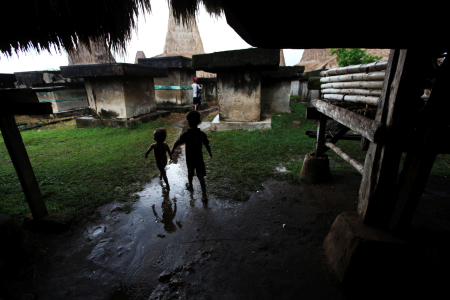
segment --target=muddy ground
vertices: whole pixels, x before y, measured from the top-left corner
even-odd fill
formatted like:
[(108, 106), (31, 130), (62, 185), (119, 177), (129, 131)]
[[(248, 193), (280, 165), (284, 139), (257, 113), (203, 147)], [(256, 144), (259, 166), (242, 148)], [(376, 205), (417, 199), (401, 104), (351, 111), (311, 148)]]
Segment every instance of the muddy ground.
[[(210, 194), (207, 202), (202, 203), (199, 182), (194, 178), (194, 193), (185, 189), (186, 171), (183, 147), (178, 157), (167, 168), (171, 191), (164, 190), (158, 178), (153, 179), (139, 194), (140, 198), (129, 211), (121, 211), (119, 203), (111, 203), (99, 208), (100, 214), (73, 227), (72, 231), (60, 235), (36, 234), (31, 235), (46, 253), (18, 276), (10, 280), (2, 294), (4, 299), (13, 299), (25, 293), (33, 292), (41, 299), (102, 299), (113, 300), (136, 299), (346, 299), (337, 279), (328, 271), (322, 244), (335, 218), (340, 212), (356, 210), (361, 175), (334, 174), (332, 182), (317, 185), (295, 184), (270, 180), (262, 183), (262, 188), (246, 202), (237, 202), (230, 199), (218, 199)], [(431, 178), (415, 218), (413, 239), (426, 246), (439, 273), (450, 266), (448, 257), (448, 239), (450, 231), (450, 195), (447, 178)], [(448, 275), (439, 275), (441, 279), (448, 280)]]

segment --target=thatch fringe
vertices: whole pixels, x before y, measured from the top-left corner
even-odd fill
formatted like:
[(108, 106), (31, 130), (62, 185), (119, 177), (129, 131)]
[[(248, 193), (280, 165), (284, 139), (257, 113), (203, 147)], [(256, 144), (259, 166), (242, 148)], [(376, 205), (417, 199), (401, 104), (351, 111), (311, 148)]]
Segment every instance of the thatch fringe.
[(101, 40), (112, 50), (120, 54), (125, 54), (125, 44), (130, 40), (132, 30), (136, 28), (138, 13), (151, 12), (150, 0), (43, 0), (39, 1), (31, 0), (11, 1), (4, 4), (0, 25), (2, 29), (2, 37), (0, 41), (0, 51), (8, 56), (21, 51), (27, 52), (32, 49), (39, 51), (55, 49), (59, 52), (63, 50), (70, 52), (76, 49), (79, 42), (89, 45), (90, 40)]
[[(151, 12), (150, 0), (26, 0), (21, 1), (8, 1), (2, 4), (2, 16), (0, 20), (0, 28), (2, 28), (2, 36), (0, 40), (0, 52), (9, 56), (34, 49), (38, 51), (55, 49), (60, 52), (64, 50), (70, 53), (76, 50), (79, 42), (89, 46), (90, 40), (97, 40), (106, 45), (109, 49), (120, 55), (124, 55), (126, 51), (126, 44), (130, 41), (132, 30), (136, 28), (137, 20), (139, 13)], [(187, 24), (190, 18), (196, 16), (200, 3), (204, 4), (209, 14), (218, 16), (223, 12), (222, 0), (166, 0), (173, 8), (173, 14), (176, 20)]]

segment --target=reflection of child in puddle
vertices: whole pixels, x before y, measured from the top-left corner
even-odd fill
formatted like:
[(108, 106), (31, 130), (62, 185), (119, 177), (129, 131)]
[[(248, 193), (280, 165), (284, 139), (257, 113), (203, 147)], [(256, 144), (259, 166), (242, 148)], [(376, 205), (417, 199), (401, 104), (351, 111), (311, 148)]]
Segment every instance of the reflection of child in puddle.
[[(162, 218), (159, 217), (155, 209), (155, 204), (152, 205), (153, 212), (155, 216), (158, 221), (163, 223), (164, 225), (164, 229), (167, 233), (171, 233), (175, 231), (176, 227), (173, 221), (176, 215), (177, 209), (176, 201), (174, 198), (173, 203), (173, 210), (172, 208), (172, 204), (168, 196), (169, 195), (165, 196), (163, 201), (161, 205), (162, 211)], [(180, 229), (181, 229), (181, 224), (178, 220), (176, 222)]]

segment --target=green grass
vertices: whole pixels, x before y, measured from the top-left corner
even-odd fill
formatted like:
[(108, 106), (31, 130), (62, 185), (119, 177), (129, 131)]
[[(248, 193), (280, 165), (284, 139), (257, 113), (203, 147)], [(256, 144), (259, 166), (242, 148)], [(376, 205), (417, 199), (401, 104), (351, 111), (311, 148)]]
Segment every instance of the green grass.
[[(303, 160), (305, 154), (314, 150), (315, 139), (308, 138), (305, 134), (305, 130), (316, 130), (317, 126), (314, 121), (305, 119), (305, 108), (301, 103), (291, 101), (292, 114), (272, 114), (272, 130), (238, 131), (225, 131), (208, 133), (214, 158), (207, 162), (207, 184), (209, 191), (221, 198), (237, 200), (246, 200), (251, 193), (261, 189), (261, 183), (270, 178), (289, 180), (298, 182)], [(330, 168), (332, 173), (338, 173), (359, 174), (356, 170), (331, 150), (327, 152), (330, 159)], [(360, 141), (347, 141), (341, 140), (336, 144), (348, 154), (362, 163), (364, 163), (366, 152), (360, 150)], [(450, 176), (450, 155), (439, 155), (430, 174), (442, 176)], [(284, 173), (276, 172), (275, 167), (284, 166), (290, 172)], [(300, 122), (300, 126), (294, 123), (294, 121)]]
[[(65, 214), (80, 218), (92, 213), (102, 204), (113, 201), (130, 201), (134, 199), (129, 195), (140, 190), (145, 182), (156, 176), (157, 170), (152, 153), (146, 161), (144, 157), (145, 152), (153, 141), (153, 131), (159, 127), (165, 127), (168, 132), (167, 142), (172, 144), (177, 136), (178, 130), (161, 119), (153, 122), (137, 126), (132, 129), (108, 128), (89, 128), (77, 129), (74, 120), (60, 124), (39, 129), (21, 132), (23, 140), (49, 212)], [(24, 196), (16, 173), (3, 141), (0, 141), (0, 213), (9, 215), (19, 219), (30, 212)]]
[[(305, 109), (303, 105), (295, 102), (291, 102), (293, 114), (272, 114), (272, 130), (236, 131), (213, 132), (208, 134), (214, 158), (207, 162), (207, 181), (208, 189), (219, 197), (224, 198), (231, 198), (235, 200), (244, 200), (248, 198), (249, 193), (261, 189), (260, 184), (268, 178), (291, 179), (297, 179), (305, 153), (313, 149), (315, 141), (304, 134), (305, 130), (314, 130), (316, 126), (313, 121), (305, 119)], [(292, 172), (278, 173), (274, 168), (282, 166)]]
[(217, 116), (218, 112), (214, 112), (210, 114), (203, 119), (202, 122), (212, 122), (215, 117)]
[[(168, 136), (166, 141), (172, 146), (179, 129), (171, 126), (165, 118), (129, 129), (111, 128), (76, 128), (75, 121), (70, 121), (21, 132), (24, 142), (48, 209), (51, 213), (59, 213), (71, 215), (79, 219), (95, 212), (98, 207), (107, 202), (118, 201), (122, 203), (118, 210), (129, 211), (133, 200), (132, 194), (142, 189), (143, 185), (156, 176), (157, 172), (153, 154), (145, 161), (144, 156), (145, 152), (153, 141), (152, 134), (157, 127), (167, 128)], [(209, 132), (208, 136), (211, 143), (213, 159), (207, 159), (207, 189), (221, 199), (247, 200), (252, 191), (262, 190), (261, 183), (270, 178), (297, 182), (304, 155), (314, 149), (315, 140), (305, 136), (305, 130), (316, 130), (317, 126), (314, 121), (305, 119), (305, 108), (300, 102), (291, 101), (292, 114), (272, 114), (272, 130)], [(9, 155), (2, 140), (0, 140), (0, 214), (6, 214), (19, 219), (30, 212)], [(344, 172), (358, 174), (356, 170), (331, 151), (329, 151), (331, 173)], [(359, 141), (340, 141), (336, 144), (351, 156), (363, 163), (366, 153), (359, 150)], [(450, 176), (450, 155), (439, 155), (432, 170), (432, 175), (443, 176)], [(275, 171), (276, 167), (285, 167), (289, 172), (283, 173)]]

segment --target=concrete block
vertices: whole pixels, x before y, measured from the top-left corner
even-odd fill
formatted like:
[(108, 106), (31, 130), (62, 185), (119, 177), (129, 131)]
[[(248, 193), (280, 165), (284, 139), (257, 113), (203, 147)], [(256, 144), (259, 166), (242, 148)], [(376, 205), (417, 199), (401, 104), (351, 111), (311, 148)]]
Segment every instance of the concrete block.
[(182, 56), (170, 56), (166, 57), (161, 57), (143, 58), (139, 58), (138, 60), (138, 64), (141, 65), (156, 68), (164, 68), (187, 69), (192, 69), (192, 60), (193, 59)]
[(82, 117), (76, 119), (76, 123), (78, 128), (94, 127), (103, 127), (101, 126), (110, 127), (115, 127), (124, 128), (150, 122), (151, 121), (163, 117), (170, 115), (170, 112), (166, 111), (158, 111), (127, 120), (107, 119), (102, 119), (90, 116)]
[(217, 71), (232, 70), (256, 70), (260, 71), (267, 70), (278, 70), (280, 61), (280, 53), (279, 49), (248, 48), (250, 49), (247, 49), (217, 52), (206, 54), (193, 55), (192, 60), (192, 67), (196, 70), (201, 70), (209, 72), (217, 73)]
[(290, 113), (290, 103), (291, 81), (288, 79), (275, 79), (263, 78), (261, 81), (261, 103), (263, 112), (284, 113)]
[(259, 121), (261, 114), (261, 87), (260, 72), (256, 71), (245, 71), (239, 72), (223, 71), (218, 74), (218, 81), (217, 85), (219, 109), (221, 120), (232, 121)]
[(255, 122), (246, 122), (226, 121), (220, 120), (220, 116), (218, 114), (211, 123), (210, 131), (214, 131), (237, 130), (252, 130), (271, 129), (271, 119), (270, 115), (263, 115), (261, 121)]
[(57, 86), (77, 84), (83, 84), (83, 80), (78, 78), (64, 78), (61, 73), (61, 71), (30, 71), (26, 72), (19, 72), (13, 73), (17, 81), (16, 83), (18, 87), (23, 88), (39, 87), (50, 86)]
[(86, 91), (83, 84), (82, 88), (61, 87), (57, 89), (53, 87), (47, 88), (35, 88), (37, 96), (40, 102), (48, 102), (52, 104), (53, 113), (57, 113), (70, 110), (87, 108), (89, 106), (88, 104)]
[(61, 66), (61, 75), (65, 78), (77, 78), (100, 77), (121, 76), (129, 78), (132, 77), (148, 77), (152, 78), (167, 77), (167, 69), (161, 68), (153, 68), (145, 66), (133, 64), (121, 63), (109, 63), (105, 64), (78, 65), (66, 66)]
[(173, 68), (168, 70), (168, 77), (154, 79), (155, 89), (155, 96), (156, 102), (158, 106), (163, 105), (171, 104), (178, 105), (184, 105), (189, 104), (193, 102), (193, 91), (191, 85), (195, 76), (195, 71), (192, 69), (177, 69)]
[(356, 298), (361, 297), (361, 293), (367, 293), (369, 298), (379, 299), (382, 295), (399, 295), (404, 296), (413, 293), (413, 284), (419, 278), (427, 274), (420, 275), (423, 266), (420, 260), (421, 255), (416, 247), (397, 238), (386, 232), (365, 225), (355, 212), (343, 212), (336, 218), (324, 242), (324, 247), (331, 271), (336, 275), (348, 295)]
[(291, 84), (290, 95), (301, 95), (300, 88), (300, 84), (299, 80), (295, 80), (291, 81)]

